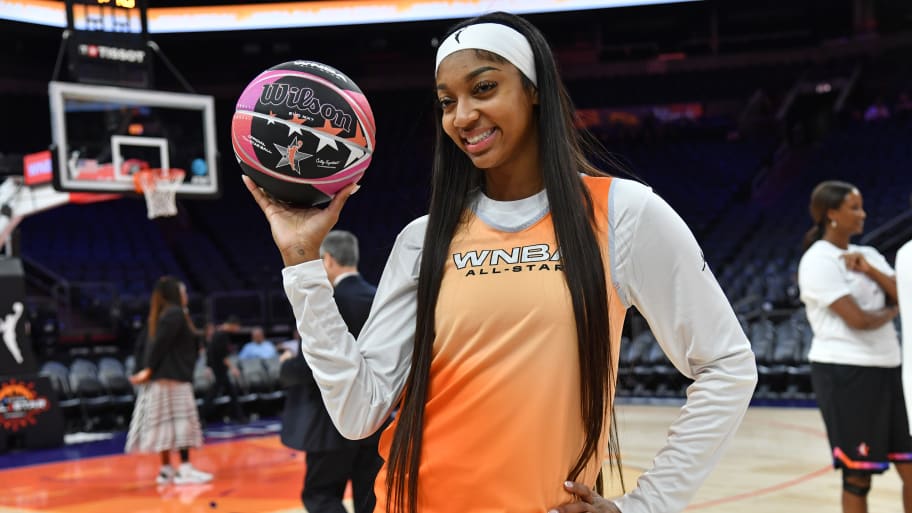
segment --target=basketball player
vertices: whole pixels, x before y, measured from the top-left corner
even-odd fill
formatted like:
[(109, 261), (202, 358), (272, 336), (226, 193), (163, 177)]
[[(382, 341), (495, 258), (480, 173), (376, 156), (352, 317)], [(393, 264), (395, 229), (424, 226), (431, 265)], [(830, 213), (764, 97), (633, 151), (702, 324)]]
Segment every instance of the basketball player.
[(18, 344), (16, 330), (19, 319), (23, 312), (24, 308), (22, 302), (15, 302), (12, 306), (12, 313), (6, 315), (0, 325), (0, 329), (2, 333), (3, 340), (7, 348), (18, 364), (22, 364), (24, 360)]
[[(379, 428), (395, 405), (402, 405), (392, 425), (382, 433), (379, 451), (386, 461), (375, 486), (378, 512), (436, 513), (478, 511), (523, 511), (681, 512), (718, 461), (746, 411), (757, 377), (750, 345), (686, 224), (663, 200), (639, 183), (608, 176), (587, 161), (573, 125), (573, 111), (543, 34), (522, 18), (497, 12), (459, 24), (444, 39), (437, 52), (436, 83), (440, 120), (436, 144), (429, 215), (415, 220), (399, 234), (383, 274), (370, 315), (356, 343), (337, 311), (318, 249), (356, 185), (342, 190), (325, 210), (289, 208), (273, 200), (245, 177), (246, 185), (266, 215), (286, 267), (282, 278), (303, 337), (302, 349), (336, 426), (349, 438), (364, 438)], [(620, 456), (611, 418), (620, 337), (626, 309), (634, 305), (645, 316), (669, 358), (694, 384), (664, 446), (632, 492), (609, 501), (595, 492), (605, 454)]]
[(904, 512), (912, 513), (912, 444), (902, 387), (900, 344), (892, 321), (897, 315), (897, 280), (886, 259), (873, 247), (850, 244), (850, 238), (863, 232), (865, 216), (861, 193), (851, 183), (827, 181), (816, 186), (811, 195), (810, 210), (814, 225), (805, 238), (806, 250), (799, 263), (798, 276), (801, 298), (806, 307), (808, 320), (814, 334), (809, 355), (813, 388), (826, 426), (835, 469), (842, 469), (843, 481), (841, 499), (844, 513), (867, 513), (867, 495), (870, 490), (872, 475), (887, 471), (892, 460), (903, 482)]

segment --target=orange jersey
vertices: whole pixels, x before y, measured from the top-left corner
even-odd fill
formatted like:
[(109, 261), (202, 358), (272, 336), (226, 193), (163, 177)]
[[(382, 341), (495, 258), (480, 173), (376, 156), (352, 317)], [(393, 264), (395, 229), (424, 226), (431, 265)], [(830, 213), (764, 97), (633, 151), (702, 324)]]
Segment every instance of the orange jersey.
[[(423, 513), (509, 512), (541, 512), (572, 499), (561, 487), (581, 450), (585, 435), (580, 410), (580, 386), (576, 326), (550, 214), (520, 232), (508, 233), (492, 228), (475, 216), (454, 236), (436, 308), (436, 333), (419, 474), (419, 511)], [(613, 365), (616, 370), (619, 341), (626, 308), (617, 296), (606, 264)], [(607, 222), (606, 204), (611, 180), (586, 178), (597, 210), (595, 218)], [(377, 512), (386, 511), (386, 466), (377, 478)], [(602, 460), (594, 458), (579, 480), (593, 486)], [(387, 460), (395, 422), (382, 435), (379, 453)], [(598, 226), (604, 262), (608, 262), (605, 226)], [(603, 455), (608, 436), (603, 436), (600, 451)]]
[[(470, 199), (471, 218), (453, 239), (437, 306), (436, 329), (419, 478), (419, 506), (421, 513), (454, 511), (543, 512), (573, 499), (560, 488), (583, 444), (575, 323), (555, 244), (546, 190), (517, 201), (495, 201), (478, 192)], [(758, 376), (751, 346), (692, 233), (671, 207), (647, 187), (631, 180), (583, 177), (593, 197), (609, 295), (610, 334), (615, 360), (626, 307), (637, 307), (671, 363), (693, 382), (688, 388), (686, 403), (670, 428), (666, 443), (629, 493), (611, 500), (625, 513), (676, 513), (683, 510), (721, 457), (745, 413)], [(403, 390), (409, 372), (416, 325), (418, 273), (427, 223), (426, 215), (407, 225), (398, 236), (385, 267), (369, 317), (357, 340), (349, 333), (332, 298), (332, 289), (320, 259), (283, 268), (283, 281), (302, 339), (302, 349), (336, 428), (352, 439), (368, 437), (383, 425)], [(601, 459), (595, 456), (579, 480), (592, 486)], [(385, 510), (385, 468), (377, 478), (378, 512)], [(383, 435), (380, 456), (388, 456), (392, 430)]]

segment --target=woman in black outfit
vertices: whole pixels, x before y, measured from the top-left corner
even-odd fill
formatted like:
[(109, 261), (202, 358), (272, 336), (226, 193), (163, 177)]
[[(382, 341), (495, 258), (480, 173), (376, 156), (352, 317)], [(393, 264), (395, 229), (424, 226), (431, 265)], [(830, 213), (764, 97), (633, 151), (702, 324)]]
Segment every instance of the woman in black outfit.
[[(195, 363), (198, 356), (198, 344), (195, 331), (187, 313), (187, 298), (185, 285), (169, 275), (158, 279), (151, 297), (146, 336), (141, 338), (145, 343), (142, 362), (137, 362), (141, 370), (129, 379), (139, 386), (136, 403), (127, 438), (125, 452), (158, 452), (161, 456), (162, 467), (157, 478), (157, 484), (183, 484), (204, 483), (212, 480), (212, 475), (194, 468), (189, 462), (189, 448), (202, 446), (202, 432), (194, 396), (192, 381)], [(170, 464), (170, 453), (173, 449), (179, 451), (181, 463), (176, 472)]]

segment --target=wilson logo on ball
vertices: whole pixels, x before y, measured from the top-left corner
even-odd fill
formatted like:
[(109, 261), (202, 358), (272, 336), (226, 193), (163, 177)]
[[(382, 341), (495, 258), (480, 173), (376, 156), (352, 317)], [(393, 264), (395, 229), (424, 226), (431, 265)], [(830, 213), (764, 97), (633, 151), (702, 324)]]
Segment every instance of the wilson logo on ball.
[(370, 163), (375, 143), (375, 123), (369, 103), (355, 83), (339, 71), (324, 64), (307, 61), (293, 61), (272, 67), (259, 75), (245, 88), (238, 101), (232, 123), (232, 145), (242, 171), (275, 198), (294, 204), (314, 205), (326, 202), (337, 192), (349, 184), (359, 181)]
[(332, 121), (332, 125), (340, 127), (346, 130), (350, 130), (352, 123), (352, 117), (331, 103), (321, 103), (320, 99), (316, 98), (313, 90), (309, 88), (300, 88), (283, 84), (269, 84), (264, 87), (260, 100), (260, 104), (277, 106), (282, 105), (301, 111), (305, 111)]

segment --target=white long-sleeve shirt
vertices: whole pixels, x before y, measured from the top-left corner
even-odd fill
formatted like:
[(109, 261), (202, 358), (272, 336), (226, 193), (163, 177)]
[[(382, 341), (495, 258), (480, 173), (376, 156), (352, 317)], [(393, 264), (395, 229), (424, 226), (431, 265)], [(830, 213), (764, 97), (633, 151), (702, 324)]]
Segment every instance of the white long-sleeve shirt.
[[(615, 501), (623, 513), (670, 513), (683, 510), (720, 458), (743, 417), (756, 384), (756, 368), (751, 348), (732, 310), (705, 261), (700, 248), (683, 220), (660, 198), (642, 184), (615, 178), (608, 201), (609, 268), (616, 292), (626, 307), (635, 306), (646, 320), (669, 359), (682, 374), (694, 380), (678, 419), (671, 425), (666, 445), (657, 453), (652, 467), (641, 476), (635, 489)], [(399, 234), (378, 286), (370, 316), (357, 342), (347, 331), (332, 299), (332, 288), (319, 260), (283, 269), (284, 284), (302, 335), (302, 350), (322, 390), (324, 401), (339, 431), (353, 439), (371, 434), (384, 422), (400, 394), (409, 371), (415, 329), (417, 278), (427, 218), (418, 218)], [(531, 225), (549, 211), (545, 191), (531, 197), (511, 202), (494, 201), (479, 194), (473, 205), (475, 215), (489, 225), (509, 231)]]

